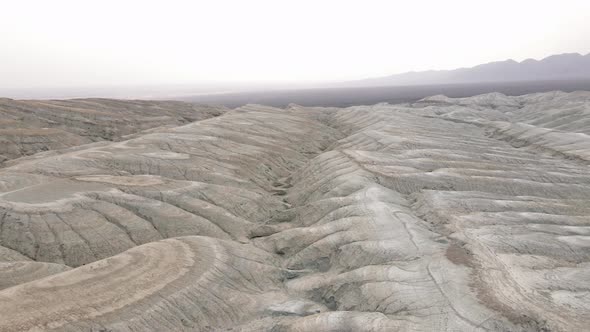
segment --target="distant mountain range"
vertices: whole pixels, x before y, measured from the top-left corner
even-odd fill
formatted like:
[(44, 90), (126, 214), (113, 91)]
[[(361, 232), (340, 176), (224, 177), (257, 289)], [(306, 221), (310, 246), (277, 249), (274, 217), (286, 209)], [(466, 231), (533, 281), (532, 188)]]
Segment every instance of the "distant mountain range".
[(469, 68), (461, 68), (453, 70), (435, 70), (416, 72), (410, 72), (388, 76), (347, 82), (343, 84), (347, 86), (385, 86), (408, 85), (449, 84), (495, 82), (535, 81), (590, 79), (590, 54), (584, 55), (576, 53), (563, 54), (550, 56), (541, 60), (529, 59), (519, 62), (512, 60), (493, 62)]

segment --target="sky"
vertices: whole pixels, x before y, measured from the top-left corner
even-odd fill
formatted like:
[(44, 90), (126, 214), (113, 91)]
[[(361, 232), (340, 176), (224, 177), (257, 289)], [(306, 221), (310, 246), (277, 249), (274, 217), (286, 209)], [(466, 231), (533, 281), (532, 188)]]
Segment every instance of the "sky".
[(407, 71), (464, 67), (510, 58), (519, 61), (529, 58), (539, 59), (553, 54), (573, 52), (590, 54), (590, 0), (535, 1), (531, 0), (489, 1), (468, 0), (358, 1), (305, 0), (289, 1), (244, 0), (184, 1), (132, 1), (0, 0), (0, 88), (70, 87), (166, 84), (191, 84), (207, 82), (308, 82), (349, 80), (383, 76)]

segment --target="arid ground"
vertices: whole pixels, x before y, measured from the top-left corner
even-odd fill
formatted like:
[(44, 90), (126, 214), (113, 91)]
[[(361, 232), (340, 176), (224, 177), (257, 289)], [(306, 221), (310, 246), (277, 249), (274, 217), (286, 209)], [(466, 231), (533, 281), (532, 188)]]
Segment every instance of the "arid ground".
[(549, 92), (510, 97), (497, 92), (468, 98), (430, 97), (409, 103), (337, 108), (290, 105), (283, 109), (253, 104), (231, 109), (174, 102), (136, 102), (111, 100), (37, 101), (0, 100), (0, 152), (3, 163), (0, 172), (0, 331), (521, 331), (588, 331), (590, 320), (590, 92)]

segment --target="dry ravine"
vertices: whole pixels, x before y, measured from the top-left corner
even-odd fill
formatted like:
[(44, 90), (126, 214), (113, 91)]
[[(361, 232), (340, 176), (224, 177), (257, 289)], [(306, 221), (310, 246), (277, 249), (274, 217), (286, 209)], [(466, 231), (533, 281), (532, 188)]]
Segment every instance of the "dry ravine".
[(553, 93), (515, 97), (493, 94), (457, 99), (435, 96), (411, 104), (324, 108), (290, 106), (286, 110), (252, 104), (181, 126), (167, 126), (110, 142), (77, 146), (13, 160), (0, 169), (0, 331), (510, 331), (586, 331), (590, 323), (590, 93)]

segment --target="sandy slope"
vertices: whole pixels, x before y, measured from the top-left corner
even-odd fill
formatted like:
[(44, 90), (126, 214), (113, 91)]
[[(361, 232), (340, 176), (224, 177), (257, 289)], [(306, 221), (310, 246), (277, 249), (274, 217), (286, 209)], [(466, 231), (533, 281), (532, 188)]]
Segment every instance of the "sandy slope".
[(99, 141), (120, 141), (124, 136), (161, 126), (176, 126), (190, 122), (204, 119), (222, 114), (226, 109), (219, 107), (192, 104), (173, 101), (151, 101), (100, 99), (46, 100), (16, 100), (0, 98), (0, 167), (4, 161), (41, 152), (67, 148)]

